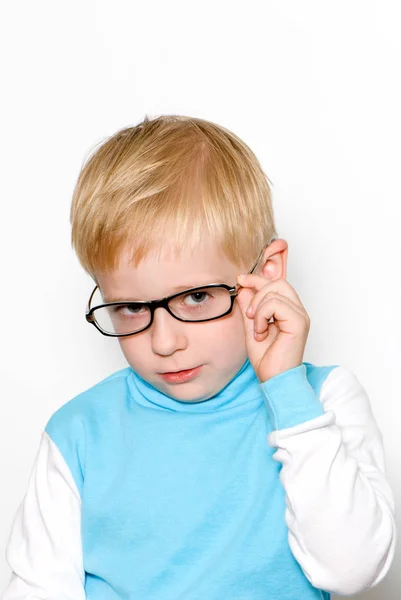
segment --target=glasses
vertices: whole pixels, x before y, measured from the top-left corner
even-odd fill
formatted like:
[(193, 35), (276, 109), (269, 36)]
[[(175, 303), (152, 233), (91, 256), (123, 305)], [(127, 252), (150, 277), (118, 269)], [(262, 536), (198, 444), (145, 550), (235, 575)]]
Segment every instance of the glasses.
[[(242, 285), (237, 284), (233, 287), (218, 283), (191, 288), (156, 301), (113, 302), (105, 303), (91, 307), (93, 298), (98, 286), (96, 285), (90, 297), (85, 316), (87, 321), (93, 325), (105, 336), (116, 337), (132, 336), (149, 328), (153, 322), (155, 310), (160, 307), (164, 308), (177, 320), (185, 322), (205, 322), (221, 318), (231, 313), (235, 299)], [(266, 247), (277, 238), (272, 238), (271, 242), (263, 248), (249, 274), (255, 270)]]

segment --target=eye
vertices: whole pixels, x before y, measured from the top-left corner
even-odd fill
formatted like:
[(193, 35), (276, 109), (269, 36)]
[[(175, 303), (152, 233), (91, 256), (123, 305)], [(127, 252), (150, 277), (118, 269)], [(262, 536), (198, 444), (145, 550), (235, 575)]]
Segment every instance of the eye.
[(203, 291), (197, 291), (199, 292), (194, 292), (190, 294), (187, 295), (186, 298), (191, 298), (193, 297), (197, 299), (197, 304), (201, 304), (202, 302), (202, 297), (206, 296), (210, 296), (211, 295), (207, 292)]
[(142, 305), (138, 304), (128, 304), (124, 305), (112, 306), (109, 308), (113, 314), (117, 314), (121, 316), (129, 316), (138, 314), (141, 310), (147, 310), (145, 309), (147, 308)]

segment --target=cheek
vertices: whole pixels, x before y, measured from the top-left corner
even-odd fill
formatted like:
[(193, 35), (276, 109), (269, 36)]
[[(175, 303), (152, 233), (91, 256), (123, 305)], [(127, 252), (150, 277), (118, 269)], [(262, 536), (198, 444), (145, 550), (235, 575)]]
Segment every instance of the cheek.
[(221, 370), (226, 373), (231, 373), (234, 369), (234, 373), (242, 366), (247, 356), (245, 333), (242, 314), (239, 311), (237, 315), (233, 310), (229, 319), (216, 320), (214, 329), (209, 332), (209, 339), (204, 345), (209, 357), (216, 368)]
[(212, 327), (208, 333), (209, 340), (213, 339), (214, 344), (220, 345), (218, 346), (230, 349), (231, 348), (245, 346), (245, 332), (242, 315), (238, 306), (236, 305), (231, 314), (221, 320), (217, 320), (213, 323), (213, 330)]
[[(226, 317), (200, 326), (199, 330), (189, 334), (187, 339), (189, 347), (195, 344), (216, 349), (222, 356), (231, 355), (236, 352), (242, 353), (245, 347), (245, 333), (243, 319), (239, 306), (235, 303), (232, 313)], [(149, 336), (144, 332), (143, 336), (140, 334), (134, 338), (119, 338), (119, 343), (122, 351), (125, 357), (130, 364), (135, 364), (139, 369), (142, 364), (145, 367), (153, 353)], [(210, 345), (211, 340), (214, 343)]]
[(122, 351), (127, 361), (131, 366), (135, 364), (136, 366), (140, 366), (141, 364), (145, 364), (147, 354), (150, 350), (147, 350), (148, 345), (144, 339), (141, 339), (139, 335), (137, 337), (129, 338), (118, 338), (119, 343)]

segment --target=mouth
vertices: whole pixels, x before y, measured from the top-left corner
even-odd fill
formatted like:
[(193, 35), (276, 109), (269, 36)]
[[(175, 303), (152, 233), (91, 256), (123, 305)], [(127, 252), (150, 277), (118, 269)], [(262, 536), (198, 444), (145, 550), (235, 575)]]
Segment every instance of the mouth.
[(174, 374), (189, 371), (197, 368), (199, 367), (190, 367), (192, 368), (181, 369), (183, 370), (173, 371), (164, 372), (158, 373), (162, 375), (165, 374)]
[(194, 368), (178, 371), (162, 373), (158, 374), (162, 379), (168, 383), (175, 384), (183, 383), (189, 381), (193, 380), (195, 378), (199, 375), (203, 365)]

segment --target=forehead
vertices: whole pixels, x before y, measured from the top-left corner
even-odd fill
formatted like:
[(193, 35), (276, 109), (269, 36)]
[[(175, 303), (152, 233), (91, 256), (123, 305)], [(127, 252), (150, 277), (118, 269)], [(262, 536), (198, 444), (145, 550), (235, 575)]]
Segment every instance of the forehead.
[(132, 300), (155, 300), (192, 287), (206, 285), (210, 283), (225, 283), (229, 285), (236, 285), (236, 276), (240, 271), (224, 254), (221, 249), (208, 240), (203, 240), (196, 249), (185, 251), (176, 257), (173, 252), (165, 253), (158, 258), (155, 254), (147, 256), (136, 268), (130, 264), (130, 252), (126, 249), (121, 255), (119, 267), (110, 273), (97, 274), (97, 282), (105, 301)]

